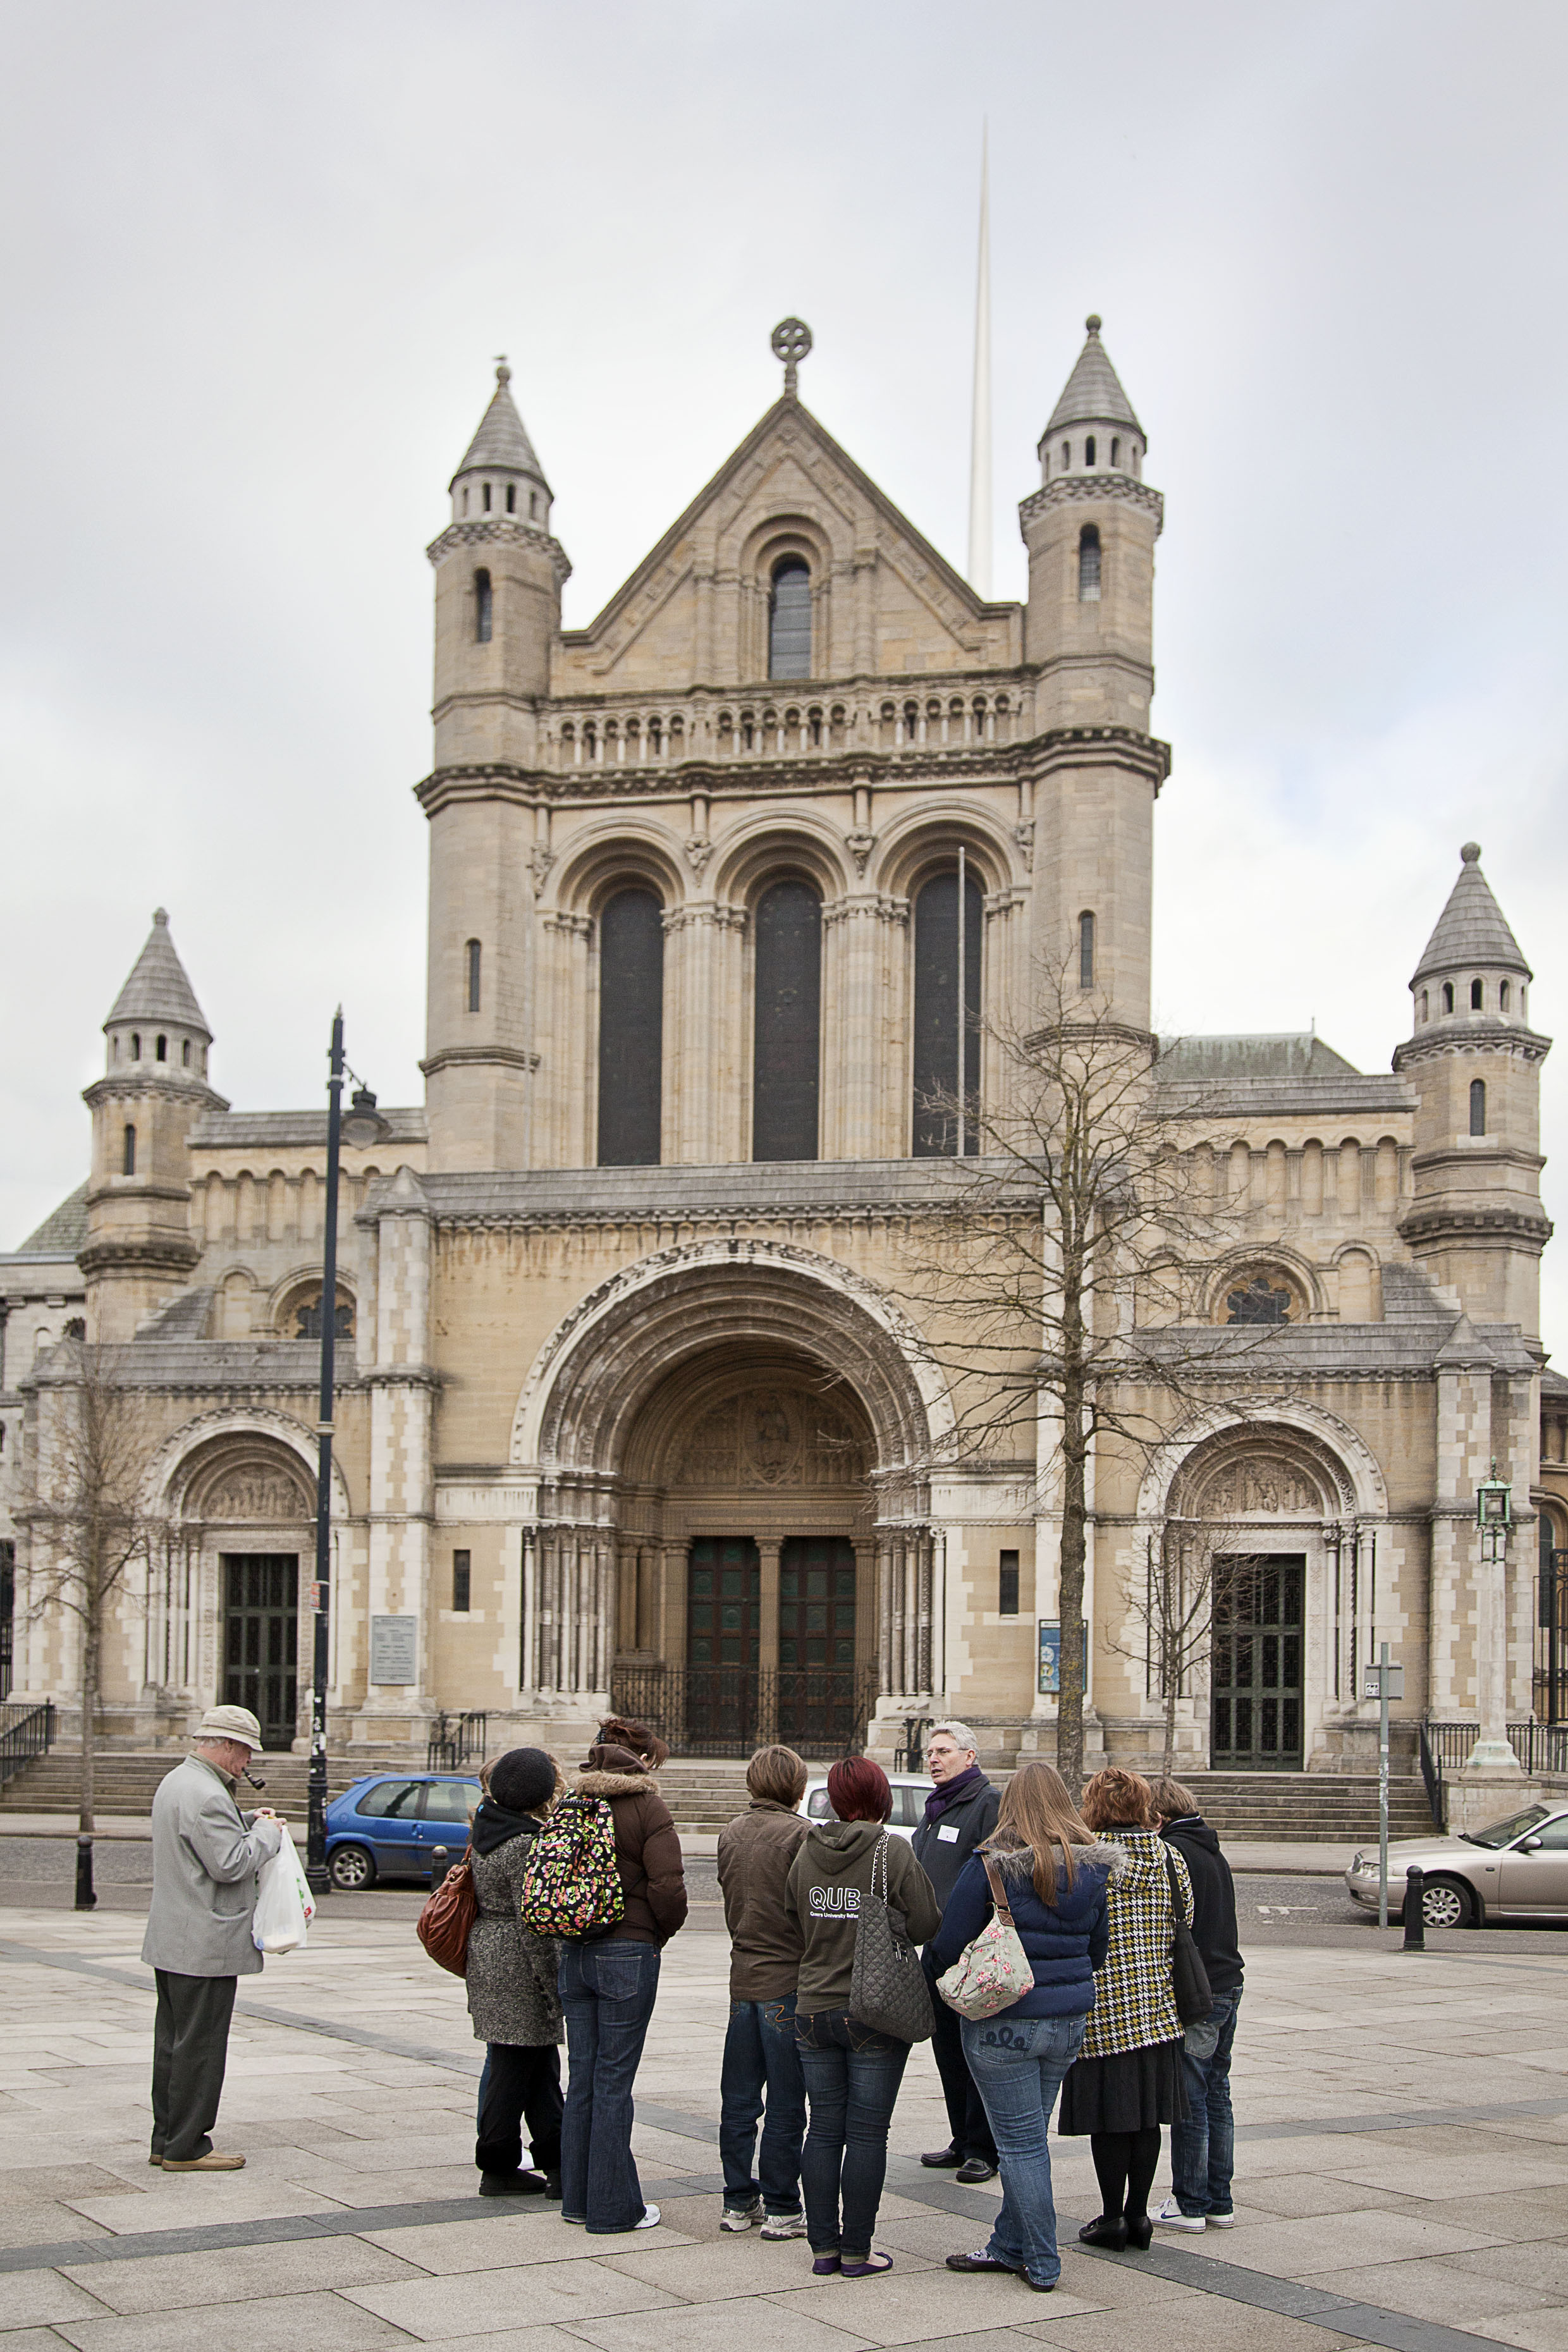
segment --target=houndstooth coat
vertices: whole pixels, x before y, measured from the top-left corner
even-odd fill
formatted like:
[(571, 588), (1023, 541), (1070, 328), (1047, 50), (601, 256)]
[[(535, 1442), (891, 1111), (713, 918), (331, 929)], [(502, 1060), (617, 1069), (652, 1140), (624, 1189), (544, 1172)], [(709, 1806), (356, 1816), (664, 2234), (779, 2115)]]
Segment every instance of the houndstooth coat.
[(1079, 2054), (1081, 2059), (1105, 2057), (1180, 2039), (1183, 2029), (1174, 2003), (1171, 1958), (1173, 1937), (1172, 1906), (1166, 1858), (1173, 1860), (1184, 1921), (1193, 1922), (1193, 1895), (1185, 1861), (1154, 1831), (1121, 1830), (1105, 1841), (1116, 1853), (1108, 1891), (1110, 1948), (1106, 1962), (1095, 1976), (1096, 1998)]

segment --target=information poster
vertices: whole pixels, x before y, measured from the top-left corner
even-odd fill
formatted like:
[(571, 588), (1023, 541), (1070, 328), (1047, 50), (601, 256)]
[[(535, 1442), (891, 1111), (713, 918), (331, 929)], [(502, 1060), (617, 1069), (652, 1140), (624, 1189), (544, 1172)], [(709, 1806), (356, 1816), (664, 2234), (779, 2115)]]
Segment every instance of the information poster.
[(377, 1614), (371, 1617), (370, 1683), (380, 1685), (412, 1685), (417, 1682), (417, 1618), (412, 1614)]
[[(1040, 1620), (1038, 1624), (1037, 1694), (1043, 1696), (1058, 1696), (1060, 1689), (1060, 1656), (1061, 1643), (1059, 1622)], [(1086, 1663), (1087, 1659), (1088, 1625), (1085, 1620), (1083, 1625)]]

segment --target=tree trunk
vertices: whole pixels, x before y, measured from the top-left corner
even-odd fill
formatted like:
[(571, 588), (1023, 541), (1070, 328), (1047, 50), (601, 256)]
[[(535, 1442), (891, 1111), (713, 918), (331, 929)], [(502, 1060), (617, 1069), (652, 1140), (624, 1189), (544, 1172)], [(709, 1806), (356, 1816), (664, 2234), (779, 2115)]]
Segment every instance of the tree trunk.
[(1057, 1745), (1058, 1769), (1075, 1799), (1081, 1788), (1083, 1774), (1084, 1707), (1087, 1664), (1082, 1629), (1086, 1553), (1085, 1454), (1081, 1391), (1077, 1381), (1070, 1379), (1065, 1385), (1063, 1443), (1064, 1487), (1058, 1591), (1059, 1660)]
[(79, 1832), (90, 1837), (95, 1828), (96, 1708), (99, 1692), (99, 1631), (89, 1613), (84, 1627), (81, 1685), (81, 1756), (79, 1797)]

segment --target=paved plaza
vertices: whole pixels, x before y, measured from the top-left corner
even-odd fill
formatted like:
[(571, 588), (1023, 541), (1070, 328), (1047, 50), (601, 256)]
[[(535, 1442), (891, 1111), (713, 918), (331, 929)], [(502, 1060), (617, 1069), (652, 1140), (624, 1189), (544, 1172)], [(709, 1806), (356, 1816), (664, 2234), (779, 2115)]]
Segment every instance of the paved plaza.
[(1363, 2342), (1434, 2352), (1484, 2339), (1542, 2352), (1568, 2352), (1568, 1947), (1550, 1931), (1458, 1936), (1420, 1958), (1365, 1927), (1292, 1945), (1285, 1921), (1251, 1949), (1237, 2052), (1237, 2227), (1117, 2259), (1079, 2251), (1072, 2228), (1097, 2208), (1086, 2143), (1056, 2143), (1058, 2193), (1068, 2248), (1058, 2293), (1039, 2298), (1011, 2279), (949, 2274), (942, 2257), (980, 2242), (995, 2190), (966, 2191), (914, 2160), (947, 2137), (928, 2052), (916, 2053), (897, 2111), (879, 2242), (896, 2254), (889, 2278), (814, 2283), (805, 2245), (720, 2235), (715, 2126), (728, 1953), (719, 1909), (706, 1898), (670, 1950), (638, 2097), (637, 2158), (665, 2224), (654, 2233), (592, 2241), (550, 2209), (481, 2203), (473, 2196), (472, 2111), (479, 2064), (459, 1984), (431, 1967), (413, 1939), (413, 1896), (330, 1900), (306, 1952), (242, 1982), (217, 2143), (249, 2157), (240, 2175), (167, 2177), (147, 2166), (152, 1979), (138, 1960), (140, 1916), (15, 1905), (0, 1917), (5, 2040), (0, 2057), (0, 2345), (8, 2352), (68, 2345), (91, 2352), (344, 2352), (412, 2343), (465, 2343), (487, 2352), (826, 2352), (959, 2342), (964, 2352), (1114, 2352), (1147, 2345), (1164, 2352), (1317, 2352)]

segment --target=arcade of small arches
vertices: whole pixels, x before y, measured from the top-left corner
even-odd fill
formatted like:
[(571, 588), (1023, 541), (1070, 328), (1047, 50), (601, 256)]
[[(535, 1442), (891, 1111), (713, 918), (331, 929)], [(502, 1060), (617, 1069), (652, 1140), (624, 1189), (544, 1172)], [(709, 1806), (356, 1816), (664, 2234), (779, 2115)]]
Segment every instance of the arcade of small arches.
[(681, 709), (637, 709), (563, 719), (552, 738), (556, 765), (563, 769), (674, 764), (697, 756), (780, 758), (850, 751), (858, 741), (882, 750), (996, 746), (1018, 740), (1022, 716), (1019, 698), (1005, 689), (963, 693), (883, 695), (859, 706), (845, 699), (789, 701), (751, 698), (722, 703), (701, 719)]

